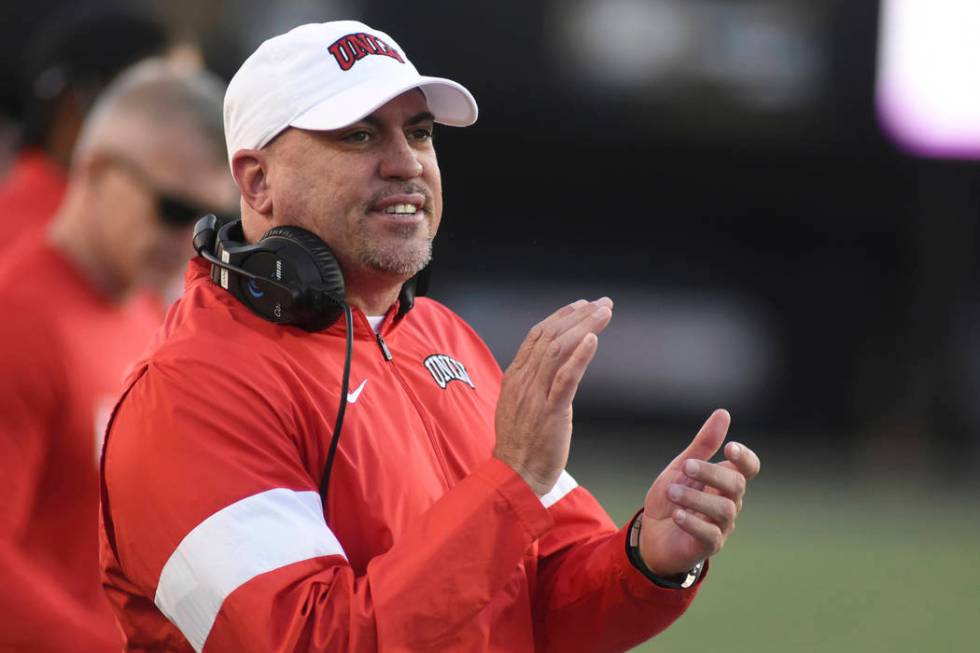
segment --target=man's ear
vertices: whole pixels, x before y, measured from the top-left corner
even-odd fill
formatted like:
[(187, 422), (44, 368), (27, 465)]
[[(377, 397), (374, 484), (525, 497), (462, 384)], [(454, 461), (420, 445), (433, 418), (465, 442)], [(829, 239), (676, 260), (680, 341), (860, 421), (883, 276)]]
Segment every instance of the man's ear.
[(242, 198), (253, 210), (262, 215), (267, 216), (271, 215), (273, 207), (271, 190), (268, 185), (267, 167), (268, 160), (264, 152), (257, 150), (244, 149), (236, 151), (232, 159), (232, 174), (241, 193)]
[(113, 160), (107, 154), (96, 149), (88, 149), (83, 152), (75, 152), (68, 173), (73, 183), (79, 186), (94, 187), (102, 183), (108, 173), (113, 169)]

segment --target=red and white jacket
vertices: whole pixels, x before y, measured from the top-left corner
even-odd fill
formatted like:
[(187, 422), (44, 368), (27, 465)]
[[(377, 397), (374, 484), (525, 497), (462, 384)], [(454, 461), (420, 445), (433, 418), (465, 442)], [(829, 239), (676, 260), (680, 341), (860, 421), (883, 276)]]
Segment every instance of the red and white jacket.
[(565, 473), (548, 496), (538, 498), (515, 471), (493, 457), (494, 413), (502, 373), (487, 347), (471, 328), (444, 306), (423, 298), (399, 321), (391, 310), (377, 338), (363, 314), (357, 312), (349, 400), (326, 507), (317, 492), (338, 406), (344, 350), (343, 322), (316, 334), (265, 322), (210, 281), (205, 263), (192, 260), (184, 297), (172, 308), (151, 352), (136, 367), (110, 427), (103, 458), (102, 566), (104, 583), (132, 651), (548, 651), (622, 651), (662, 630), (683, 613), (697, 591), (656, 587), (628, 562), (625, 549), (626, 528), (618, 529), (590, 494)]

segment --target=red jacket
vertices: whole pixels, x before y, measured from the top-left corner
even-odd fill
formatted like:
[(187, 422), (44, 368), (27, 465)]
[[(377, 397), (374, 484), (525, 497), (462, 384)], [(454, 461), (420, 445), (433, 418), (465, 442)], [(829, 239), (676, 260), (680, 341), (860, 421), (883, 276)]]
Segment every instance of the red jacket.
[(184, 297), (171, 309), (157, 346), (136, 369), (111, 425), (104, 456), (103, 567), (105, 585), (126, 634), (128, 650), (285, 651), (622, 651), (664, 629), (684, 611), (697, 590), (668, 590), (653, 585), (626, 560), (625, 529), (617, 529), (592, 496), (565, 473), (552, 493), (540, 500), (516, 473), (492, 456), (495, 405), (502, 373), (485, 344), (460, 318), (436, 302), (423, 299), (400, 321), (390, 311), (380, 332), (389, 358), (362, 313), (355, 313), (355, 341), (348, 406), (326, 506), (321, 505), (318, 488), (338, 404), (344, 349), (343, 322), (315, 335), (265, 322), (209, 281), (205, 263), (192, 261)]
[(65, 170), (42, 150), (30, 148), (20, 152), (11, 168), (0, 181), (0, 222), (5, 237), (0, 240), (0, 257), (4, 257), (16, 250), (16, 244), (43, 233), (64, 197), (67, 184), (67, 176)]
[(161, 311), (141, 301), (111, 303), (58, 251), (36, 236), (0, 258), (0, 303), (6, 312), (0, 323), (0, 595), (0, 651), (90, 652), (119, 651), (122, 640), (100, 582), (98, 563), (98, 459), (101, 437), (131, 363), (139, 357), (161, 320)]

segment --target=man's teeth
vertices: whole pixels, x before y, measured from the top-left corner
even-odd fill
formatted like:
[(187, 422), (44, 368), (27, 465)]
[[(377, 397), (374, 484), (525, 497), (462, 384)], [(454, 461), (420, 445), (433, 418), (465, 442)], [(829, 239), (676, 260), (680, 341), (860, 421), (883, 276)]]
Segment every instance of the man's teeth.
[(384, 211), (386, 214), (415, 214), (418, 210), (416, 206), (412, 204), (397, 204), (387, 207)]

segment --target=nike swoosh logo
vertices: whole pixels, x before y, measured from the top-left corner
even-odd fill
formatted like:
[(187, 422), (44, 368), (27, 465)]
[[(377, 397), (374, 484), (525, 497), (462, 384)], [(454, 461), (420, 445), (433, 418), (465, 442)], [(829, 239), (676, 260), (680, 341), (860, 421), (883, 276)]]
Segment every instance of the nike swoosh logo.
[(367, 378), (352, 392), (347, 392), (347, 399), (349, 403), (356, 403), (359, 397), (367, 382)]

